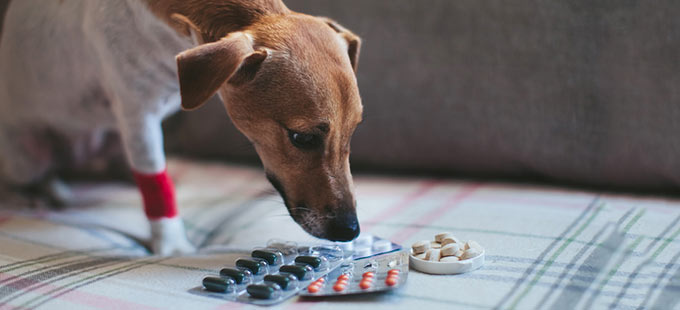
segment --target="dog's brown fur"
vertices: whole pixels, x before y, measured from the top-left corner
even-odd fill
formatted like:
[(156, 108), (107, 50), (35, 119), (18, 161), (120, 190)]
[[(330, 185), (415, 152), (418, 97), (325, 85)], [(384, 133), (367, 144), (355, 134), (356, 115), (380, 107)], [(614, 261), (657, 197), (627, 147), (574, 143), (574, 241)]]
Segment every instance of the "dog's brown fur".
[(233, 1), (211, 0), (147, 0), (149, 6), (154, 14), (165, 21), (176, 29), (187, 34), (182, 24), (172, 18), (172, 14), (180, 14), (186, 17), (202, 30), (202, 32), (213, 39), (209, 41), (214, 41), (225, 36), (229, 33), (242, 30), (252, 24), (261, 17), (268, 15), (281, 15), (290, 13), (290, 11), (281, 1), (261, 0), (247, 0)]
[[(307, 231), (318, 237), (341, 240), (334, 231), (353, 221), (358, 234), (352, 179), (349, 166), (350, 140), (354, 130), (361, 120), (362, 106), (354, 73), (357, 67), (360, 41), (356, 35), (329, 19), (310, 16), (290, 11), (279, 0), (234, 1), (200, 0), (147, 0), (152, 11), (182, 34), (194, 36), (202, 45), (180, 54), (177, 59), (183, 108), (195, 109), (218, 91), (234, 123), (253, 143), (273, 184), (281, 193), (292, 217)], [(294, 147), (289, 138), (289, 131), (314, 134), (323, 137), (323, 145), (317, 150), (305, 150)]]

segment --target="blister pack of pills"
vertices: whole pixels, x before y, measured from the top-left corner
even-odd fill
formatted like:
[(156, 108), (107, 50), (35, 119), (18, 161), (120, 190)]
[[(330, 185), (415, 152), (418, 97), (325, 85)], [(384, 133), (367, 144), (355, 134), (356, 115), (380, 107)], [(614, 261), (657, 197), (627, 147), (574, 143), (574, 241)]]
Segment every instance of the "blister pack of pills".
[(376, 255), (366, 258), (357, 259), (342, 265), (325, 276), (309, 284), (306, 289), (300, 292), (300, 296), (313, 298), (316, 297), (371, 293), (393, 290), (398, 288), (407, 282), (409, 267), (409, 259), (407, 251), (401, 250)]
[[(188, 291), (194, 294), (232, 301), (266, 306), (282, 302), (302, 292), (306, 295), (316, 296), (340, 295), (372, 292), (388, 290), (398, 287), (406, 281), (408, 269), (408, 256), (401, 246), (367, 234), (349, 243), (333, 243), (298, 246), (295, 242), (276, 240), (270, 240), (265, 247), (254, 248), (248, 257), (243, 257), (236, 260), (234, 266), (225, 267), (215, 273), (204, 277), (201, 285)], [(319, 287), (315, 293), (310, 293), (309, 287)], [(334, 290), (339, 278), (345, 279)], [(321, 285), (333, 281), (331, 286)]]
[(190, 290), (191, 293), (232, 301), (261, 305), (272, 305), (283, 301), (295, 295), (315, 280), (326, 275), (352, 259), (339, 247), (331, 244), (325, 245), (299, 246), (294, 242), (271, 240), (266, 247), (254, 248), (249, 257), (238, 258), (233, 266), (223, 268), (217, 273), (203, 277), (202, 286)]

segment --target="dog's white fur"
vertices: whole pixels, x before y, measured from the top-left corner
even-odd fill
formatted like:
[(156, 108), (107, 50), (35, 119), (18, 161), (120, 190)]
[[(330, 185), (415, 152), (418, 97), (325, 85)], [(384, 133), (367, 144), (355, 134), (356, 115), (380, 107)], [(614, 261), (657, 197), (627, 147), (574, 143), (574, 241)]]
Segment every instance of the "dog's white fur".
[[(160, 123), (164, 117), (180, 108), (180, 102), (175, 59), (175, 55), (193, 46), (191, 40), (180, 36), (165, 23), (156, 18), (140, 0), (70, 0), (56, 1), (34, 0), (11, 1), (6, 17), (0, 50), (0, 183), (23, 184), (34, 182), (49, 167), (49, 153), (41, 151), (42, 138), (37, 130), (58, 128), (61, 134), (71, 137), (95, 136), (108, 130), (118, 130), (131, 167), (138, 172), (148, 174), (162, 172), (166, 167)], [(191, 251), (180, 218), (152, 222), (152, 249), (159, 254), (168, 254)]]

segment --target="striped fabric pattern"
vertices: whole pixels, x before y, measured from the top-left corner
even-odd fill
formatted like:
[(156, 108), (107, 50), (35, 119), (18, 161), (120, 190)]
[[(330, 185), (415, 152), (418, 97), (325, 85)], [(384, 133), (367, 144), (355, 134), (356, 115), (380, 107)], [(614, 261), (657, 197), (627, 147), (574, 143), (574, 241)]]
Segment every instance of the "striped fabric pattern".
[[(429, 239), (439, 231), (451, 231), (463, 240), (474, 239), (486, 247), (487, 263), (479, 270), (464, 275), (438, 276), (412, 272), (407, 286), (393, 294), (360, 296), (320, 301), (293, 299), (281, 305), (280, 309), (337, 309), (355, 307), (378, 309), (412, 309), (423, 306), (438, 309), (680, 309), (680, 200), (605, 194), (536, 186), (448, 180), (355, 176), (362, 230), (407, 245), (422, 239)], [(179, 204), (192, 242), (201, 248), (197, 254), (178, 257), (158, 257), (149, 255), (144, 245), (148, 227), (140, 206), (141, 200), (134, 186), (121, 184), (78, 184), (73, 188), (78, 199), (74, 207), (60, 211), (2, 206), (0, 213), (0, 309), (261, 309), (189, 294), (188, 290), (198, 285), (203, 276), (231, 263), (254, 246), (262, 245), (272, 238), (295, 240), (301, 243), (315, 242), (294, 223), (259, 169), (173, 159), (168, 166), (177, 187)]]

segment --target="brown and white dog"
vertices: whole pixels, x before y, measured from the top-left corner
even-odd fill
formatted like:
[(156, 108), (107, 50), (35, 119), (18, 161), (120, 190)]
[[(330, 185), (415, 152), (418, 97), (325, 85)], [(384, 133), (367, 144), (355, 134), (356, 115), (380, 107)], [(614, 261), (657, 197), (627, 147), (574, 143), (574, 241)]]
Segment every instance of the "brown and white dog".
[(153, 252), (164, 255), (192, 251), (177, 212), (172, 184), (166, 172), (161, 126), (163, 118), (179, 109), (195, 110), (216, 93), (220, 95), (233, 122), (252, 142), (263, 163), (268, 178), (283, 198), (291, 216), (305, 230), (316, 237), (341, 241), (353, 240), (359, 233), (349, 162), (350, 139), (362, 116), (362, 105), (355, 76), (361, 40), (355, 35), (330, 19), (292, 12), (279, 0), (15, 0), (10, 3), (5, 19), (0, 49), (0, 182), (5, 194), (11, 188), (43, 182), (57, 164), (57, 154), (45, 131), (74, 141), (86, 136), (88, 147), (97, 147), (96, 137), (109, 131), (118, 131), (127, 157), (140, 188), (151, 227)]

